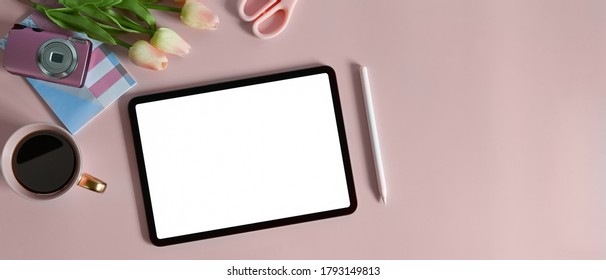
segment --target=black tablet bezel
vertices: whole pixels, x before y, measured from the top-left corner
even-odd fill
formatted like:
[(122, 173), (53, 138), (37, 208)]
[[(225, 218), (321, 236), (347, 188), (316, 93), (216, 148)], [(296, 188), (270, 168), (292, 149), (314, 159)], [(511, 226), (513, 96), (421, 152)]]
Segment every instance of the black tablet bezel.
[[(136, 97), (131, 100), (128, 107), (139, 174), (149, 234), (152, 243), (157, 246), (163, 246), (192, 241), (264, 229), (346, 215), (353, 213), (357, 207), (357, 201), (347, 141), (335, 71), (329, 65), (273, 74), (225, 82), (171, 91)], [(160, 239), (157, 236), (143, 153), (136, 111), (136, 106), (139, 104), (228, 89), (313, 75), (323, 73), (328, 74), (332, 95), (332, 99), (339, 137), (344, 168), (348, 190), (350, 203), (349, 207), (262, 222), (178, 236)]]

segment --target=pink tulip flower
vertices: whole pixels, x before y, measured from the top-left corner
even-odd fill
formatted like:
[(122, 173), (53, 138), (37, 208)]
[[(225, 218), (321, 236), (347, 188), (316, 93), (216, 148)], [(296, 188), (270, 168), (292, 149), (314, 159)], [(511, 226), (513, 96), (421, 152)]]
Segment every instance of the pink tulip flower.
[(217, 15), (211, 10), (199, 1), (195, 0), (186, 0), (181, 13), (181, 19), (183, 23), (191, 27), (199, 29), (212, 30), (217, 30), (219, 23), (219, 19)]
[(143, 40), (139, 40), (130, 47), (128, 55), (130, 60), (135, 64), (142, 67), (158, 71), (166, 69), (168, 62), (166, 55), (148, 42)]
[(175, 32), (170, 29), (162, 27), (157, 30), (149, 42), (158, 49), (167, 53), (178, 55), (183, 57), (188, 54), (191, 49), (191, 46)]

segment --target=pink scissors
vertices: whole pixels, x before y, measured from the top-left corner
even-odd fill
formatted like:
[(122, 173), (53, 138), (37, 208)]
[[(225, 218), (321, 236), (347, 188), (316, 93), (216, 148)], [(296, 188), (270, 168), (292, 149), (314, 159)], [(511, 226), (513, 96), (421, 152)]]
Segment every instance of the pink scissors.
[(258, 38), (265, 39), (270, 39), (280, 34), (284, 30), (290, 19), (292, 11), (297, 3), (297, 0), (258, 0), (250, 1), (251, 3), (247, 0), (240, 0), (239, 5), (239, 13), (241, 18), (247, 22), (254, 21), (252, 28), (253, 32)]

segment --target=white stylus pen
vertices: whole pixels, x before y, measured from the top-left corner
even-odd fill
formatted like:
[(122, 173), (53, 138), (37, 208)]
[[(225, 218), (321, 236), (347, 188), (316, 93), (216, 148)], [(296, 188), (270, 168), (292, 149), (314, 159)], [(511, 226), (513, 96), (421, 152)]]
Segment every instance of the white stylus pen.
[(361, 65), (360, 70), (360, 74), (363, 87), (364, 98), (366, 107), (367, 118), (371, 136), (371, 143), (373, 150), (374, 159), (376, 171), (380, 194), (384, 204), (386, 204), (387, 192), (386, 180), (385, 179), (383, 163), (378, 133), (375, 119), (374, 108), (372, 100), (372, 95), (371, 91), (370, 84), (367, 67)]

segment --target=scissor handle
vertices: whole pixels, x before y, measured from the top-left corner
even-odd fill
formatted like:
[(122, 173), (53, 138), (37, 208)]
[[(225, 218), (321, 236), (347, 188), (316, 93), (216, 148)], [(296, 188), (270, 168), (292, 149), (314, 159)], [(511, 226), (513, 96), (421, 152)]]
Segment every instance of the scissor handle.
[[(241, 17), (246, 21), (254, 21), (252, 28), (254, 35), (262, 39), (270, 39), (280, 34), (285, 28), (289, 22), (291, 13), (297, 2), (297, 0), (270, 0), (258, 10), (254, 13), (250, 15), (246, 14), (244, 8), (248, 0), (240, 0), (239, 5), (239, 12)], [(260, 25), (280, 11), (284, 13), (284, 19), (277, 28), (270, 32), (264, 33), (260, 31)]]
[(247, 4), (248, 0), (240, 0), (239, 2), (238, 9), (240, 17), (244, 20), (248, 22), (252, 21), (260, 17), (263, 13), (267, 12), (270, 8), (271, 7), (276, 4), (280, 0), (270, 0), (265, 3), (262, 7), (257, 10), (252, 14), (247, 14), (245, 10), (245, 5)]

